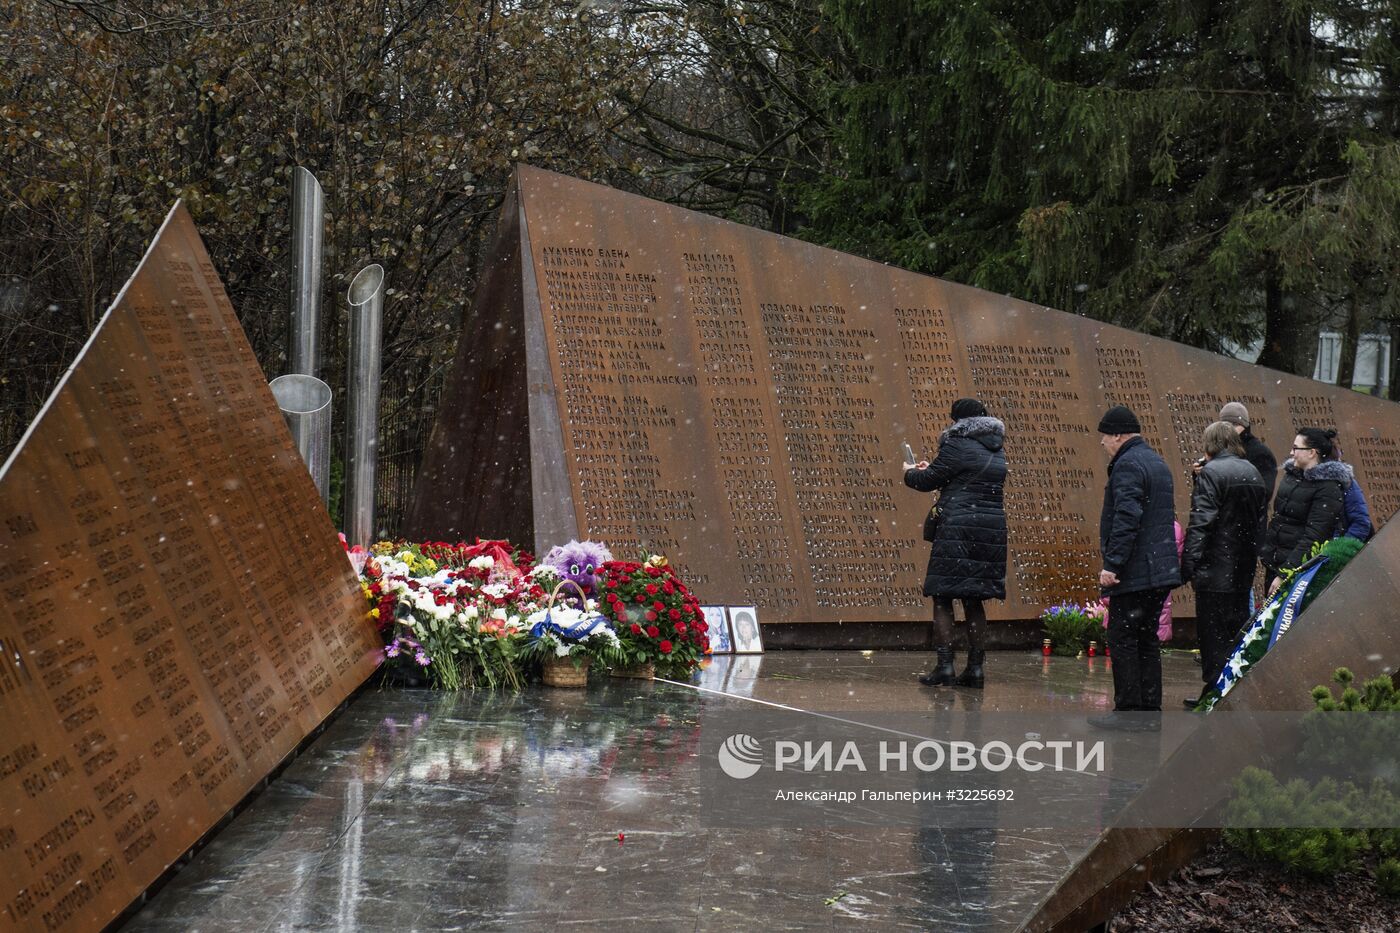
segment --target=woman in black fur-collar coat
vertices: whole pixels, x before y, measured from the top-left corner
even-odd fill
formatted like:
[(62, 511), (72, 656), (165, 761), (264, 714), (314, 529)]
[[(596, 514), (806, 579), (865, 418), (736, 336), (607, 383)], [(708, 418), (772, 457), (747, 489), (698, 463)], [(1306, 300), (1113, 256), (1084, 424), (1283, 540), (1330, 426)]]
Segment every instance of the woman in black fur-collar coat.
[[(932, 546), (922, 593), (934, 600), (935, 639), (939, 665), (933, 671), (920, 677), (922, 683), (935, 686), (952, 684), (982, 688), (984, 680), (986, 614), (982, 604), (984, 599), (1005, 599), (1007, 528), (1003, 502), (1003, 487), (1007, 471), (1004, 449), (1005, 427), (1001, 421), (987, 416), (986, 408), (976, 399), (959, 399), (952, 407), (953, 424), (941, 434), (938, 454), (932, 463), (905, 464), (904, 483), (920, 492), (940, 491), (933, 520), (925, 527)], [(967, 621), (970, 647), (967, 666), (961, 675), (954, 677), (952, 634), (954, 598), (962, 600)]]
[(1352, 474), (1346, 464), (1332, 460), (1336, 431), (1312, 427), (1300, 428), (1294, 440), (1290, 458), (1285, 462), (1279, 487), (1273, 501), (1274, 510), (1260, 553), (1271, 595), (1279, 584), (1281, 571), (1301, 565), (1307, 560), (1313, 546), (1341, 534), (1344, 527), (1344, 497)]

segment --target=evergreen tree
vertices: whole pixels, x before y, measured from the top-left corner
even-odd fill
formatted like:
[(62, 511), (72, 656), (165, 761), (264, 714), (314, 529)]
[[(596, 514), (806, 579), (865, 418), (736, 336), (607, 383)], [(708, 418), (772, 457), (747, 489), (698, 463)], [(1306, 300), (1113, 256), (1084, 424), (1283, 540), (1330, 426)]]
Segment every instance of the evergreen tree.
[(1263, 364), (1311, 375), (1320, 318), (1336, 309), (1362, 308), (1366, 318), (1393, 316), (1399, 194), (1400, 5), (1370, 0), (1319, 2), (1117, 2), (1061, 0), (1032, 4), (995, 0), (828, 0), (826, 11), (845, 39), (853, 76), (831, 88), (838, 154), (827, 176), (801, 193), (814, 224), (803, 235), (839, 248), (1212, 349), (1264, 336)]

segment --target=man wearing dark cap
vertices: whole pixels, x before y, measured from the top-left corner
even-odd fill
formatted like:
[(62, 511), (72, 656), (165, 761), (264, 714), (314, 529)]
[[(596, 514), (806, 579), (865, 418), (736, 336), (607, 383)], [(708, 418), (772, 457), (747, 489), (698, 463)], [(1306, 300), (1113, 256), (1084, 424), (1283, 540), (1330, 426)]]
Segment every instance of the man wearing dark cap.
[(1220, 411), (1218, 420), (1233, 424), (1245, 452), (1244, 459), (1256, 468), (1264, 481), (1268, 496), (1265, 503), (1267, 515), (1268, 500), (1272, 498), (1276, 484), (1278, 467), (1276, 458), (1268, 447), (1259, 439), (1252, 434), (1250, 417), (1246, 406), (1239, 402), (1227, 402)]
[(1168, 594), (1182, 582), (1174, 528), (1173, 477), (1163, 458), (1142, 439), (1139, 421), (1131, 410), (1122, 405), (1108, 409), (1098, 425), (1102, 446), (1110, 457), (1101, 517), (1100, 538), (1103, 567), (1098, 576), (1102, 592), (1110, 597), (1107, 640), (1111, 652), (1116, 712), (1088, 720), (1093, 725), (1104, 728), (1136, 728), (1142, 720), (1120, 715), (1132, 712), (1160, 712), (1162, 692), (1160, 649), (1157, 634), (1158, 619)]

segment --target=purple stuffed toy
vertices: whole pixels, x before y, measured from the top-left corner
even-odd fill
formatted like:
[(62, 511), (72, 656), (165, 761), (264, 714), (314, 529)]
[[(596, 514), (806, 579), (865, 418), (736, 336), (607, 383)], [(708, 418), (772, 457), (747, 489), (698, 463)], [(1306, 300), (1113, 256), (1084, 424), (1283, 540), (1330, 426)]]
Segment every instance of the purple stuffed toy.
[(607, 547), (600, 542), (572, 540), (563, 545), (554, 546), (540, 562), (553, 568), (565, 579), (573, 581), (591, 598), (596, 595), (597, 573), (603, 564), (613, 559)]

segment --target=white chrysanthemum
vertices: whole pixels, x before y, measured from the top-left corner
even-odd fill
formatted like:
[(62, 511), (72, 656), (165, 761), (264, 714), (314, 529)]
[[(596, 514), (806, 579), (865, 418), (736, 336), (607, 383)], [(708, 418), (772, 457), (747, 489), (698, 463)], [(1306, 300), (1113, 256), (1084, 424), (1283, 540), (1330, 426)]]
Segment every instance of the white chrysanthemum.
[(383, 557), (377, 559), (379, 566), (384, 577), (395, 577), (406, 578), (412, 576), (409, 566), (406, 562), (390, 557)]
[(494, 558), (488, 555), (482, 555), (470, 560), (468, 567), (475, 569), (482, 569), (491, 570), (495, 564)]
[(488, 584), (482, 587), (482, 592), (493, 598), (501, 599), (506, 597), (510, 588), (508, 584), (499, 582)]

